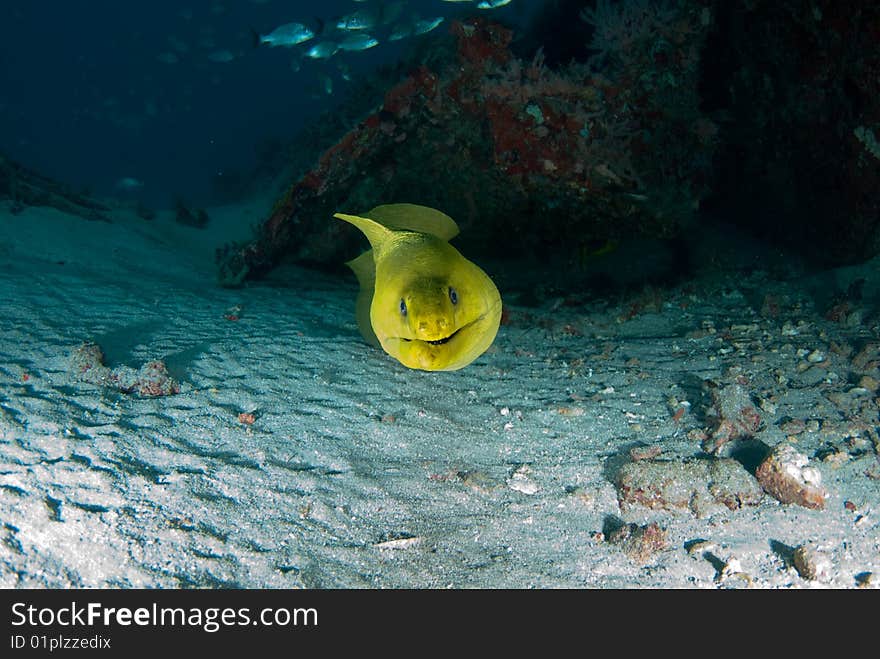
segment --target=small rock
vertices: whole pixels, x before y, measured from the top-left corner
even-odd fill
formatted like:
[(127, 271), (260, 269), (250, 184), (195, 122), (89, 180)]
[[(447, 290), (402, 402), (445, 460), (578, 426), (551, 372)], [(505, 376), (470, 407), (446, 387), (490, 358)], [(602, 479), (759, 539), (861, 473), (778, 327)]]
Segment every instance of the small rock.
[(135, 393), (147, 397), (157, 397), (174, 395), (180, 392), (179, 384), (171, 377), (164, 362), (160, 360), (154, 360), (143, 365), (136, 371), (123, 365), (112, 371), (111, 378), (116, 384), (117, 388), (124, 393)]
[(655, 458), (662, 452), (662, 447), (655, 445), (651, 446), (640, 446), (632, 447), (629, 452), (630, 457), (633, 461), (637, 461)]
[(721, 583), (727, 588), (748, 588), (752, 586), (753, 582), (751, 575), (744, 571), (743, 567), (739, 559), (735, 557), (730, 557), (722, 563), (715, 578), (716, 582)]
[(501, 483), (480, 471), (472, 470), (456, 472), (456, 475), (466, 487), (483, 493), (487, 493), (501, 487)]
[(530, 479), (528, 475), (530, 470), (525, 466), (516, 470), (512, 476), (507, 480), (507, 484), (510, 489), (529, 495), (533, 495), (540, 491), (540, 486)]
[(72, 373), (80, 380), (93, 384), (105, 384), (110, 376), (110, 369), (103, 364), (105, 358), (102, 350), (95, 342), (85, 341), (72, 351), (70, 361)]
[(762, 422), (761, 416), (752, 401), (749, 391), (739, 381), (723, 387), (715, 387), (710, 390), (713, 401), (713, 411), (718, 424), (701, 446), (707, 453), (718, 455), (724, 445), (733, 440), (751, 437), (761, 428)]
[(726, 458), (709, 460), (644, 460), (625, 464), (617, 474), (616, 483), (620, 505), (640, 504), (653, 509), (686, 509), (698, 516), (702, 515), (714, 504), (721, 504), (732, 510), (748, 505), (757, 505), (763, 497), (763, 492), (757, 481), (736, 460)]
[(812, 387), (817, 385), (824, 381), (828, 375), (827, 371), (822, 367), (815, 365), (811, 365), (804, 361), (800, 366), (805, 367), (796, 369), (797, 373), (793, 380), (799, 387)]
[(742, 574), (744, 573), (741, 562), (736, 557), (732, 557), (725, 561), (719, 573), (719, 580)]
[(815, 467), (809, 466), (809, 460), (788, 444), (781, 444), (776, 446), (758, 468), (756, 472), (757, 479), (766, 492), (781, 502), (787, 504), (792, 503), (813, 509), (823, 509), (829, 493), (821, 486), (821, 474)]
[(830, 452), (822, 458), (822, 462), (830, 465), (835, 468), (839, 468), (850, 460), (850, 455), (844, 451), (836, 450)]
[(822, 363), (825, 359), (825, 355), (822, 351), (818, 350), (814, 350), (807, 355), (807, 360), (812, 363)]
[(585, 414), (585, 410), (581, 407), (560, 407), (556, 409), (558, 413), (563, 416), (582, 416)]
[(855, 309), (846, 315), (844, 323), (847, 327), (853, 328), (860, 327), (863, 321), (863, 311), (860, 309)]
[(801, 419), (786, 419), (779, 424), (780, 430), (788, 435), (796, 435), (802, 433), (806, 428), (806, 423)]
[(177, 223), (198, 228), (204, 228), (210, 220), (210, 218), (204, 209), (189, 209), (182, 200), (177, 200), (176, 205), (175, 220)]
[(635, 524), (627, 524), (615, 530), (608, 535), (608, 542), (620, 545), (625, 554), (634, 561), (641, 564), (647, 563), (655, 553), (664, 549), (668, 546), (666, 531), (655, 522), (644, 526), (639, 526)]
[(708, 540), (703, 540), (699, 539), (688, 543), (684, 543), (689, 555), (697, 557), (701, 557), (710, 552), (717, 550), (718, 546), (716, 542)]
[(875, 573), (869, 572), (864, 572), (856, 575), (855, 580), (856, 578), (857, 587), (863, 589), (869, 589), (877, 588), (880, 583), (880, 579), (878, 579)]
[(852, 366), (855, 371), (865, 374), (876, 375), (880, 369), (880, 342), (870, 342), (863, 347), (861, 351), (854, 356), (852, 360)]
[(566, 493), (572, 496), (577, 501), (583, 505), (591, 507), (595, 504), (595, 496), (581, 487), (577, 486), (571, 486), (566, 488)]
[(880, 387), (880, 381), (873, 377), (865, 375), (859, 380), (859, 385), (865, 389), (871, 392), (877, 392)]
[(799, 546), (795, 549), (792, 557), (794, 565), (801, 577), (805, 579), (826, 582), (831, 579), (833, 565), (830, 557), (813, 543), (807, 543)]

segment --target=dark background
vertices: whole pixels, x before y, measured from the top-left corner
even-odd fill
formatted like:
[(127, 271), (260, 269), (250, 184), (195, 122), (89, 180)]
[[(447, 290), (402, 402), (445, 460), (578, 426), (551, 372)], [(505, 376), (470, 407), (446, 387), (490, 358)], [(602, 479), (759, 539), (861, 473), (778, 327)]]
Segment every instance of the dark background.
[[(0, 153), (46, 175), (101, 195), (116, 193), (115, 184), (121, 177), (133, 177), (145, 183), (138, 197), (149, 206), (170, 207), (179, 194), (197, 206), (211, 203), (212, 179), (228, 169), (246, 170), (255, 164), (260, 145), (277, 138), (288, 139), (321, 114), (344, 105), (352, 84), (342, 80), (339, 64), (346, 66), (355, 82), (412, 47), (414, 39), (385, 42), (388, 26), (372, 32), (383, 44), (365, 52), (339, 53), (328, 60), (302, 60), (300, 54), (317, 39), (293, 48), (253, 48), (252, 29), (264, 34), (292, 20), (314, 26), (316, 15), (330, 26), (336, 17), (379, 4), (337, 0), (316, 2), (272, 0), (151, 0), (147, 2), (36, 0), (21, 2), (1, 0), (0, 15)], [(400, 18), (454, 16), (466, 10), (461, 4), (431, 0), (409, 0)], [(516, 0), (508, 6), (486, 13), (498, 19), (521, 21), (540, 1)], [(213, 62), (208, 55), (225, 49), (236, 56), (232, 62)], [(324, 92), (325, 76), (333, 79), (333, 94)], [(169, 64), (158, 59), (172, 53), (179, 61)], [(290, 65), (300, 59), (299, 72)], [(448, 20), (436, 30), (448, 29)]]

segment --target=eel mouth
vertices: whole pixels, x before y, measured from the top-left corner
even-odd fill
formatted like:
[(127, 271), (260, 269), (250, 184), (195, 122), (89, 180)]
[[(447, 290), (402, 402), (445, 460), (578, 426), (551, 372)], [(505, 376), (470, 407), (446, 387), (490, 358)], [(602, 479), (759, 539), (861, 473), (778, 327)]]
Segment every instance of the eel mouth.
[(460, 329), (452, 334), (444, 338), (436, 340), (430, 341), (424, 341), (427, 343), (434, 345), (443, 345), (450, 341), (460, 330)]
[[(447, 344), (449, 342), (464, 330), (473, 325), (476, 320), (459, 328), (450, 335), (440, 339), (434, 340), (427, 340), (404, 338), (401, 339), (408, 342), (415, 341), (435, 346), (439, 346)], [(479, 320), (483, 317), (476, 319)]]
[(481, 321), (485, 318), (485, 314), (460, 327), (450, 335), (440, 339), (434, 340), (425, 340), (400, 337), (400, 340), (410, 342), (414, 341), (436, 346), (445, 345), (460, 333), (475, 324)]
[(428, 344), (437, 346), (446, 344), (447, 343), (460, 332), (464, 328), (460, 328), (450, 335), (446, 337), (436, 340), (427, 340), (415, 339), (403, 338), (404, 341), (419, 341)]

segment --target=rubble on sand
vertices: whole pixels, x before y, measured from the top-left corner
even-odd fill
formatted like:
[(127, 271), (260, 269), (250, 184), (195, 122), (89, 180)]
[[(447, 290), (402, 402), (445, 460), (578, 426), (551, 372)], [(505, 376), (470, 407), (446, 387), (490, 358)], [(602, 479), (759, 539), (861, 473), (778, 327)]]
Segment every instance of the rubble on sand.
[(111, 369), (105, 365), (104, 353), (96, 343), (88, 341), (78, 346), (71, 354), (71, 369), (75, 377), (81, 381), (114, 388), (124, 393), (135, 394), (146, 397), (156, 397), (172, 395), (180, 392), (179, 384), (171, 377), (164, 362), (160, 360), (149, 361), (136, 370), (127, 366), (121, 366)]
[(607, 541), (612, 544), (619, 545), (623, 551), (630, 559), (639, 564), (644, 564), (650, 561), (654, 555), (668, 547), (667, 532), (656, 523), (656, 521), (642, 526), (632, 523), (622, 525), (607, 534)]
[(760, 486), (741, 464), (731, 458), (716, 459), (690, 459), (646, 460), (628, 463), (620, 467), (615, 480), (619, 501), (622, 508), (634, 505), (641, 505), (653, 509), (676, 510), (688, 510), (699, 517), (708, 514), (713, 506), (722, 505), (731, 510), (760, 503), (763, 493)]
[(751, 398), (750, 393), (741, 382), (736, 381), (723, 386), (717, 386), (713, 382), (710, 390), (713, 403), (711, 415), (714, 420), (714, 428), (702, 444), (702, 448), (708, 453), (718, 455), (726, 444), (732, 440), (750, 438), (761, 428), (762, 422), (761, 416)]

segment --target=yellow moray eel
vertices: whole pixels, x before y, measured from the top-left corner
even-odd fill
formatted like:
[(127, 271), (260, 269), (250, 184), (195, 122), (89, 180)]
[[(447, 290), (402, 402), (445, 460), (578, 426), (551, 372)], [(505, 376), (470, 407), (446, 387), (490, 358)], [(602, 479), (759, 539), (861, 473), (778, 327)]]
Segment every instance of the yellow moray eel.
[(486, 351), (493, 341), (499, 328), (502, 306), (500, 295), (495, 285), (482, 269), (463, 257), (448, 241), (460, 232), (451, 217), (431, 208), (410, 204), (391, 204), (376, 207), (362, 217), (338, 213), (333, 216), (352, 224), (364, 233), (372, 248), (347, 263), (357, 276), (361, 288), (356, 303), (356, 316), (360, 332), (368, 342), (377, 346), (409, 368), (433, 371), (461, 369)]

